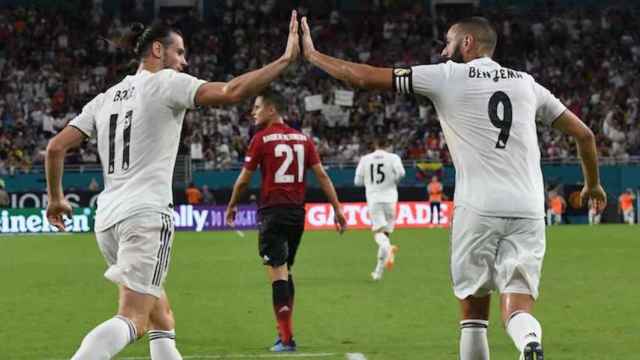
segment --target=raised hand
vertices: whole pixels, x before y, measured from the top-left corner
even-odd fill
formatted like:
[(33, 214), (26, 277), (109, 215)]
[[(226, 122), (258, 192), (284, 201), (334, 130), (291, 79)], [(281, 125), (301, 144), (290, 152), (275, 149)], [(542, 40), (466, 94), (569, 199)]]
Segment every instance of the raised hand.
[(600, 213), (605, 209), (607, 202), (607, 196), (604, 190), (601, 185), (599, 185), (589, 188), (585, 185), (582, 190), (580, 198), (581, 200), (581, 204), (588, 202), (589, 199), (591, 199), (598, 213)]
[(285, 51), (282, 57), (290, 63), (294, 61), (298, 58), (300, 51), (299, 39), (297, 13), (294, 9), (293, 9), (289, 26), (289, 34)]
[(66, 215), (69, 219), (72, 215), (72, 206), (64, 199), (60, 201), (49, 201), (46, 212), (47, 219), (51, 225), (55, 226), (59, 231), (65, 231), (65, 227), (64, 222), (63, 215)]
[(303, 46), (303, 54), (305, 58), (309, 59), (310, 54), (315, 51), (315, 49), (309, 26), (308, 25), (306, 16), (302, 18)]

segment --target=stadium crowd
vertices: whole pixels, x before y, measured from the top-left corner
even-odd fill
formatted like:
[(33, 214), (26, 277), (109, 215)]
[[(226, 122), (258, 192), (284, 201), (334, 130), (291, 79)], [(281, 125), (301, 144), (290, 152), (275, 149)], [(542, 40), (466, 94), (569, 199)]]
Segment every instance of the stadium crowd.
[[(130, 57), (112, 42), (103, 41), (124, 35), (135, 16), (108, 17), (98, 9), (82, 9), (74, 14), (20, 8), (0, 11), (0, 176), (41, 166), (47, 141), (80, 111), (84, 103), (134, 69), (129, 63)], [(607, 8), (555, 11), (550, 16), (543, 10), (521, 14), (516, 11), (495, 10), (482, 14), (493, 21), (500, 36), (495, 60), (506, 66), (531, 73), (540, 83), (547, 87), (595, 131), (601, 156), (623, 161), (640, 154), (639, 83), (634, 81), (640, 68), (640, 34), (635, 26), (640, 20), (636, 9)], [(321, 110), (305, 111), (305, 97), (320, 94), (326, 104), (334, 104), (334, 90), (351, 90), (302, 61), (273, 86), (290, 100), (285, 121), (316, 139), (319, 152), (325, 162), (354, 163), (367, 149), (367, 144), (374, 136), (387, 135), (390, 150), (407, 160), (451, 161), (433, 107), (427, 100), (392, 94), (354, 91), (353, 106), (327, 106)], [(387, 9), (377, 1), (367, 15), (342, 13), (310, 4), (300, 8), (300, 14), (312, 16), (317, 47), (333, 56), (379, 65), (412, 65), (439, 62), (443, 34), (449, 21), (444, 15), (432, 19), (423, 8)], [(203, 20), (193, 12), (164, 19), (182, 30), (188, 47), (189, 73), (207, 80), (228, 80), (234, 75), (270, 62), (282, 51), (286, 37), (288, 11), (282, 11), (274, 0), (259, 3), (227, 0), (216, 16)], [(233, 167), (241, 162), (252, 133), (251, 101), (240, 105), (191, 111), (185, 119), (181, 149), (208, 169)], [(575, 156), (575, 145), (558, 132), (539, 125), (540, 146), (543, 159), (565, 161)], [(98, 162), (95, 140), (91, 145), (70, 155), (69, 163), (85, 164)]]

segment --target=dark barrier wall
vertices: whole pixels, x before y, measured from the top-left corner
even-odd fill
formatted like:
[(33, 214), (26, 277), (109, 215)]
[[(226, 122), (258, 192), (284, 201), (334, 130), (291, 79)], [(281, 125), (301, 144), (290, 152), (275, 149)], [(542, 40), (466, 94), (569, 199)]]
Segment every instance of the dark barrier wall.
[[(610, 195), (616, 196), (627, 188), (640, 188), (640, 165), (603, 165), (600, 169), (602, 182)], [(564, 184), (577, 184), (582, 182), (582, 171), (579, 165), (575, 164), (565, 165), (543, 165), (543, 172), (546, 183), (551, 185)], [(196, 185), (201, 186), (206, 184), (211, 190), (228, 190), (232, 187), (239, 172), (238, 170), (226, 170), (222, 171), (198, 171), (193, 173), (193, 180)], [(12, 176), (3, 176), (7, 191), (11, 193), (32, 191), (41, 192), (46, 188), (43, 172), (35, 174), (23, 174)], [(102, 187), (102, 172), (65, 172), (63, 180), (66, 191), (85, 191), (94, 177)], [(346, 188), (353, 187), (354, 167), (347, 167), (343, 168), (328, 168), (327, 171), (337, 188)], [(407, 174), (399, 186), (405, 188), (424, 188), (424, 179), (419, 176), (418, 170), (414, 167), (406, 167)], [(455, 172), (451, 166), (445, 166), (440, 179), (447, 188), (452, 189), (455, 181)], [(258, 190), (261, 173), (257, 172), (252, 178), (251, 189)], [(309, 174), (308, 181), (310, 189), (319, 187), (313, 175)], [(350, 193), (354, 190), (350, 189), (346, 193)], [(420, 200), (416, 198), (407, 200)]]

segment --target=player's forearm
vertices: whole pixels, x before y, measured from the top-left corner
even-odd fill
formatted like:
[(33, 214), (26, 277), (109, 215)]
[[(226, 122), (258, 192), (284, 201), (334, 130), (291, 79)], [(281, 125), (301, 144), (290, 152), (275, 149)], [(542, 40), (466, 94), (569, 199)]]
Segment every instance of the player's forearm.
[(327, 197), (333, 208), (336, 209), (340, 208), (341, 205), (338, 199), (337, 194), (333, 185), (331, 181), (328, 176), (318, 178), (321, 188)]
[(368, 74), (371, 67), (370, 65), (354, 63), (329, 56), (319, 52), (317, 50), (313, 50), (308, 55), (308, 61), (320, 68), (336, 79), (343, 81), (355, 87), (370, 89), (376, 88), (375, 84), (370, 82)]
[(246, 98), (257, 95), (286, 69), (290, 62), (282, 57), (259, 69), (246, 73), (235, 78), (228, 82), (225, 86), (224, 91), (228, 93), (231, 97), (239, 101)]
[(246, 190), (248, 186), (248, 182), (243, 182), (237, 181), (234, 185), (234, 187), (232, 193), (231, 198), (228, 204), (228, 207), (233, 207), (237, 205), (239, 201), (240, 197)]
[(47, 147), (45, 159), (45, 164), (48, 198), (52, 201), (59, 201), (63, 199), (62, 178), (64, 166), (64, 158), (66, 153), (66, 149), (59, 147), (52, 140)]
[(596, 145), (595, 142), (595, 138), (592, 132), (588, 132), (588, 134), (579, 138), (576, 138), (578, 153), (581, 159), (581, 163), (586, 186), (589, 187), (600, 185), (599, 174)]

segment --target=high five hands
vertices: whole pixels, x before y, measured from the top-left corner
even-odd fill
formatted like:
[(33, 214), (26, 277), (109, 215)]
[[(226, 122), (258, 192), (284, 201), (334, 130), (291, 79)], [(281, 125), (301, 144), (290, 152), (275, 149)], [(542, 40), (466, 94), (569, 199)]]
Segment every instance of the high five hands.
[(289, 33), (286, 48), (282, 58), (288, 62), (288, 63), (292, 63), (296, 61), (300, 53), (299, 36), (298, 28), (299, 24), (297, 18), (297, 11), (293, 10), (291, 14), (290, 22), (289, 27)]
[[(283, 58), (290, 63), (292, 63), (296, 61), (301, 51), (299, 35), (299, 24), (297, 16), (297, 11), (293, 10), (291, 14), (287, 43)], [(303, 36), (302, 41), (303, 51), (304, 57), (308, 60), (315, 49), (309, 26), (306, 17), (302, 17), (301, 21), (302, 35)]]

